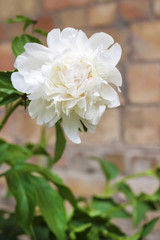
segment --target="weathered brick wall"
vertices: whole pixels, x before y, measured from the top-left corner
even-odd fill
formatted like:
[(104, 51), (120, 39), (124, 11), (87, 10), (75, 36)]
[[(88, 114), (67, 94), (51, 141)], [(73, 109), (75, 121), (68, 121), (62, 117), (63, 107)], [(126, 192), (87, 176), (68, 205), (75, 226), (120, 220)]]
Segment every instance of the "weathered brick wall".
[[(39, 20), (38, 26), (48, 31), (54, 27), (58, 27), (63, 28), (68, 26), (83, 29), (89, 36), (95, 32), (102, 31), (109, 33), (121, 44), (123, 51), (123, 55), (119, 67), (123, 77), (123, 83), (121, 101), (121, 107), (115, 109), (107, 110), (100, 122), (95, 135), (87, 134), (87, 140), (80, 145), (74, 145), (69, 142), (63, 157), (54, 169), (61, 175), (77, 194), (89, 195), (93, 193), (97, 193), (102, 191), (104, 184), (104, 180), (96, 163), (86, 159), (90, 155), (94, 155), (102, 157), (109, 160), (117, 165), (123, 174), (142, 171), (155, 166), (160, 163), (160, 151), (159, 147), (160, 141), (160, 0), (29, 0), (25, 1), (19, 0), (0, 0), (0, 70), (12, 69), (14, 60), (11, 50), (11, 39), (17, 34), (21, 34), (21, 24), (5, 25), (5, 20), (18, 14), (24, 15), (36, 18)], [(40, 135), (40, 127), (35, 124), (35, 121), (29, 118), (27, 113), (22, 109), (17, 111), (10, 119), (0, 136), (6, 138), (12, 142), (22, 143), (26, 141), (32, 141), (36, 142)], [(144, 181), (134, 181), (132, 184), (137, 191), (150, 188), (152, 190), (156, 183), (146, 179)], [(53, 144), (55, 140), (54, 129), (49, 131), (50, 139), (49, 147), (53, 152)], [(2, 108), (0, 112), (0, 118), (3, 114)]]

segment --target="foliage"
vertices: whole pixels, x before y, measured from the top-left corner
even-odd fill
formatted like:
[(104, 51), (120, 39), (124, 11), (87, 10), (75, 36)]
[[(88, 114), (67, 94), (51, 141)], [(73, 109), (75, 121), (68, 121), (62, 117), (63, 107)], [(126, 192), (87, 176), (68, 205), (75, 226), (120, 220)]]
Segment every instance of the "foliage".
[[(118, 168), (106, 160), (93, 157), (91, 158), (99, 163), (106, 180), (106, 188), (103, 196), (94, 196), (90, 199), (76, 198), (69, 188), (65, 185), (62, 179), (49, 169), (62, 157), (66, 142), (60, 121), (56, 125), (56, 137), (55, 152), (53, 156), (48, 152), (46, 139), (44, 129), (42, 132), (40, 142), (36, 144), (31, 143), (27, 143), (23, 146), (6, 142), (4, 139), (0, 139), (0, 165), (5, 164), (9, 165), (9, 170), (2, 173), (0, 177), (5, 177), (8, 187), (10, 195), (15, 198), (16, 205), (14, 213), (2, 210), (0, 212), (0, 240), (18, 240), (19, 236), (26, 234), (33, 240), (130, 240), (143, 240), (153, 229), (158, 219), (158, 217), (147, 223), (145, 218), (148, 211), (157, 211), (160, 207), (160, 189), (158, 188), (153, 194), (149, 195), (143, 193), (135, 194), (126, 181), (131, 178), (145, 176), (157, 178), (160, 182), (160, 167), (138, 174), (128, 176), (118, 181), (114, 181), (119, 174)], [(22, 106), (26, 107), (28, 102), (27, 97), (23, 95), (13, 88), (11, 81), (11, 72), (0, 72), (0, 105), (6, 107), (6, 113), (0, 125), (0, 130), (2, 129), (10, 116), (17, 107)], [(24, 34), (15, 38), (12, 44), (13, 53), (16, 57), (24, 51), (24, 44), (28, 42), (41, 42), (32, 35)], [(131, 236), (127, 236), (112, 220), (117, 218), (124, 219), (132, 219), (133, 226), (138, 228), (137, 232)], [(24, 32), (29, 25), (35, 25), (36, 21), (22, 16), (17, 16), (15, 20), (9, 18), (8, 23), (19, 22), (24, 22), (24, 27)], [(28, 163), (28, 160), (33, 157), (38, 159), (40, 156), (46, 159), (46, 167)], [(125, 203), (121, 203), (114, 200), (114, 195), (120, 192), (124, 194), (126, 199)], [(71, 210), (68, 214), (64, 206), (67, 200), (71, 206)], [(33, 30), (33, 32), (38, 32), (45, 36), (44, 30)], [(128, 212), (127, 206), (132, 206), (133, 212)], [(83, 200), (83, 208), (80, 200)]]

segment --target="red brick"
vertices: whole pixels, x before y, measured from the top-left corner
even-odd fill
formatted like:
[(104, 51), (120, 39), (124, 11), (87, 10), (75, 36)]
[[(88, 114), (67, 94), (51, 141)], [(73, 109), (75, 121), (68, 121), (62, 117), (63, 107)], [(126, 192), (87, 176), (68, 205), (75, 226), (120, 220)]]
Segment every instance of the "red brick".
[[(86, 135), (86, 140), (88, 145), (103, 145), (116, 143), (119, 141), (120, 129), (119, 123), (120, 121), (119, 109), (107, 109), (101, 119), (94, 134), (92, 134), (88, 132)], [(87, 145), (86, 144), (83, 140), (83, 144)], [(82, 138), (83, 139), (83, 135)]]
[(107, 155), (103, 158), (117, 166), (121, 173), (126, 171), (126, 169), (123, 155), (121, 154), (105, 154)]
[(68, 0), (69, 7), (70, 6), (79, 6), (87, 4), (92, 2), (92, 0)]
[(86, 13), (84, 9), (78, 9), (74, 10), (68, 10), (59, 14), (60, 22), (61, 22), (61, 26), (62, 28), (69, 27), (74, 27), (79, 28), (84, 27), (86, 23), (85, 20), (85, 15)]
[(160, 87), (159, 89), (160, 83), (160, 68), (159, 64), (133, 64), (128, 66), (128, 74), (127, 78), (128, 84), (128, 92), (129, 100), (133, 103), (158, 103), (160, 100)]
[[(25, 24), (21, 23), (12, 23), (14, 24), (9, 24), (8, 27), (8, 36), (12, 41), (14, 37), (15, 38), (17, 36), (21, 36), (19, 35), (23, 34), (23, 25)], [(29, 33), (30, 35), (30, 31), (26, 31)]]
[(14, 59), (11, 48), (11, 44), (9, 43), (4, 43), (0, 44), (0, 57), (1, 55), (0, 62), (0, 69), (1, 71), (6, 70), (12, 70), (14, 69), (13, 65), (14, 63)]
[(36, 0), (29, 0), (25, 1), (19, 0), (14, 0), (14, 2), (13, 4), (13, 0), (6, 0), (4, 1), (0, 1), (0, 19), (5, 20), (8, 18), (13, 17), (15, 17), (17, 15), (27, 15), (29, 16), (33, 14), (34, 15), (40, 12), (40, 6), (38, 1)]
[(160, 21), (151, 21), (149, 22), (139, 23), (133, 24), (131, 28), (133, 40), (133, 57), (134, 59), (147, 60), (151, 60), (160, 59)]
[(7, 36), (6, 31), (6, 27), (2, 26), (0, 26), (0, 40), (5, 40)]
[(48, 32), (49, 31), (53, 29), (54, 27), (53, 18), (51, 17), (44, 16), (46, 17), (40, 16), (42, 17), (38, 17), (37, 20), (38, 22), (35, 26), (35, 28), (39, 28)]
[(89, 8), (88, 13), (88, 25), (91, 26), (102, 26), (109, 25), (113, 24), (116, 18), (116, 13), (117, 7), (116, 3), (110, 3), (106, 4), (96, 5)]
[[(23, 143), (31, 141), (31, 142), (36, 143), (39, 141), (41, 132), (41, 126), (37, 125), (36, 122), (29, 117), (28, 110), (23, 110), (21, 107), (15, 111), (9, 119), (4, 127), (0, 133), (1, 137), (11, 142)], [(2, 119), (2, 117), (4, 114), (2, 111), (0, 115)]]
[(154, 12), (156, 16), (160, 16), (160, 0), (154, 0), (153, 2), (153, 6)]
[(105, 32), (109, 34), (113, 37), (115, 42), (117, 42), (121, 45), (122, 51), (122, 55), (121, 59), (124, 60), (125, 60), (127, 56), (128, 48), (129, 48), (126, 43), (127, 38), (127, 34), (128, 34), (127, 30), (123, 28), (109, 28), (108, 30), (107, 28)]
[(43, 5), (45, 9), (49, 11), (54, 10), (60, 9), (64, 8), (68, 6), (68, 0), (43, 0)]
[(130, 144), (147, 145), (155, 145), (160, 144), (160, 109), (155, 107), (142, 107), (144, 108), (131, 107), (133, 108), (127, 107), (124, 113), (124, 134), (125, 142)]
[[(90, 197), (93, 195), (101, 194), (104, 192), (105, 182), (102, 174), (92, 174), (94, 175), (89, 176), (88, 174), (84, 174), (83, 172), (77, 172), (73, 171), (69, 173), (68, 173), (65, 181), (66, 185), (70, 187), (74, 194), (78, 196), (83, 196)], [(92, 176), (92, 178), (90, 177)]]
[(156, 167), (156, 159), (154, 158), (149, 158), (148, 156), (138, 157), (140, 156), (135, 156), (132, 160), (132, 165), (131, 163), (132, 169), (132, 173), (137, 173), (146, 171), (151, 168)]
[(129, 1), (128, 0), (124, 0), (120, 2), (120, 10), (122, 17), (126, 20), (132, 21), (131, 20), (143, 19), (147, 18), (149, 10), (149, 1), (147, 0), (141, 0), (139, 3), (139, 0)]

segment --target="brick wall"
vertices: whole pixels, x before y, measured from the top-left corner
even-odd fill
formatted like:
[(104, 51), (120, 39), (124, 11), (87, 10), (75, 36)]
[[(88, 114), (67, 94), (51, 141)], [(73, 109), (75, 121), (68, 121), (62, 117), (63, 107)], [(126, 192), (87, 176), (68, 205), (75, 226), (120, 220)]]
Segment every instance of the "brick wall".
[[(5, 20), (18, 14), (22, 14), (39, 19), (39, 23), (37, 27), (40, 27), (47, 31), (55, 27), (63, 28), (68, 26), (83, 29), (89, 36), (95, 32), (102, 31), (109, 33), (121, 44), (123, 51), (123, 55), (119, 67), (123, 77), (123, 83), (121, 101), (121, 107), (115, 109), (107, 110), (102, 118), (95, 135), (87, 134), (87, 141), (84, 140), (81, 145), (74, 145), (69, 142), (63, 157), (54, 169), (61, 175), (77, 194), (89, 195), (93, 193), (101, 192), (104, 186), (104, 180), (96, 163), (86, 159), (90, 155), (94, 155), (102, 157), (116, 164), (120, 169), (122, 174), (142, 171), (155, 166), (160, 163), (160, 151), (159, 147), (160, 141), (160, 0), (29, 0), (25, 1), (19, 0), (6, 0), (0, 2), (0, 70), (12, 69), (14, 60), (11, 51), (11, 39), (17, 34), (21, 34), (21, 24), (9, 25), (5, 25)], [(12, 142), (22, 143), (26, 141), (36, 141), (40, 135), (40, 127), (35, 124), (35, 121), (30, 119), (23, 109), (19, 109), (10, 119), (0, 135)], [(133, 184), (138, 190), (140, 187), (142, 191), (148, 185), (152, 190), (156, 183), (145, 179), (145, 184), (135, 181)], [(53, 144), (55, 140), (54, 133), (54, 129), (49, 131), (50, 139), (49, 146), (52, 152)], [(0, 118), (3, 114), (3, 110), (0, 110)]]

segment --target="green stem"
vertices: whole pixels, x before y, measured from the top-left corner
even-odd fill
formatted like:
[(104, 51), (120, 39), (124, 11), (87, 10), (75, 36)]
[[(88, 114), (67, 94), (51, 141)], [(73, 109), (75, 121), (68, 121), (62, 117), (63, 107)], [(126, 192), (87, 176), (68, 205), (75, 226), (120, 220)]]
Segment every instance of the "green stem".
[(31, 237), (32, 240), (36, 240), (36, 238), (33, 228), (32, 224), (30, 227)]
[(151, 177), (155, 176), (155, 169), (150, 169), (144, 172), (132, 174), (128, 176), (125, 177), (111, 186), (112, 188), (120, 184), (121, 183), (122, 183), (133, 178), (143, 177), (146, 176)]
[(0, 124), (0, 131), (1, 131), (8, 119), (15, 109), (22, 103), (22, 99), (20, 100), (19, 101), (14, 104), (16, 105), (12, 105), (14, 106), (9, 109), (8, 110), (1, 123)]

